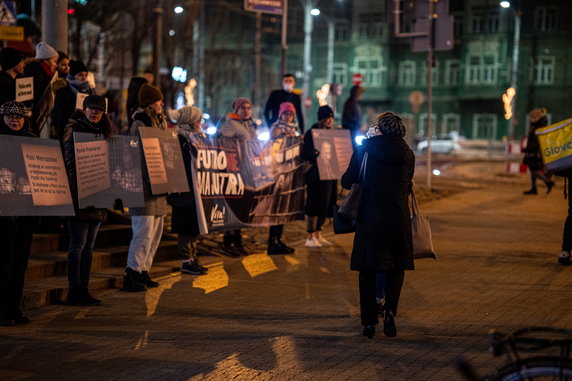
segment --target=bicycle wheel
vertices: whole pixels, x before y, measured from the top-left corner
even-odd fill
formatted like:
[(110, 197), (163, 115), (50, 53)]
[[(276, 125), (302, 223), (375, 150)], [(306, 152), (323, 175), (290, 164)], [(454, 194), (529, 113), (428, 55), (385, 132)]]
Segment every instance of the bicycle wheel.
[(493, 381), (508, 381), (531, 380), (565, 380), (572, 381), (572, 362), (568, 359), (564, 361), (558, 358), (530, 358), (522, 361), (520, 365), (512, 363), (507, 365), (492, 375), (487, 378), (487, 380)]

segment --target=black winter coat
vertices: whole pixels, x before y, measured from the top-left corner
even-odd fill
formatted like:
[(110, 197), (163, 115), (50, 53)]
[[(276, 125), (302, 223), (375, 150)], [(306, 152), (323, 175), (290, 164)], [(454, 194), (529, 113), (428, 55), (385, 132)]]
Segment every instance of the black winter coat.
[(534, 123), (529, 126), (529, 131), (527, 140), (527, 144), (523, 151), (525, 155), (524, 156), (523, 163), (527, 165), (531, 171), (542, 170), (544, 169), (544, 163), (542, 157), (540, 146), (538, 138), (536, 134), (536, 130), (543, 127), (547, 126), (547, 121), (546, 116)]
[(352, 184), (358, 182), (360, 168), (364, 152), (368, 153), (365, 172), (362, 184), (362, 197), (359, 215), (357, 220), (350, 269), (360, 271), (376, 271), (392, 269), (414, 270), (410, 213), (408, 200), (414, 172), (415, 160), (414, 154), (402, 138), (393, 136), (381, 135), (364, 140), (364, 145), (354, 152), (349, 166), (342, 178), (342, 186), (349, 190)]
[(76, 218), (84, 220), (95, 221), (105, 221), (107, 217), (107, 213), (105, 209), (91, 207), (80, 209), (78, 201), (78, 192), (76, 171), (75, 150), (75, 146), (73, 136), (74, 132), (90, 133), (103, 136), (107, 138), (110, 133), (110, 125), (105, 113), (99, 123), (93, 124), (87, 120), (87, 118), (82, 111), (76, 111), (71, 116), (68, 123), (65, 128), (63, 139), (63, 153), (65, 166), (69, 181), (70, 189), (74, 206)]
[(16, 85), (15, 79), (11, 75), (4, 71), (0, 71), (0, 107), (4, 103), (10, 101), (15, 101), (16, 93), (15, 89)]
[(278, 114), (281, 103), (288, 102), (292, 103), (296, 110), (296, 118), (301, 133), (304, 133), (304, 123), (300, 96), (294, 93), (288, 92), (282, 89), (271, 91), (271, 93), (264, 108), (264, 116), (268, 126), (270, 126), (278, 120), (279, 116)]

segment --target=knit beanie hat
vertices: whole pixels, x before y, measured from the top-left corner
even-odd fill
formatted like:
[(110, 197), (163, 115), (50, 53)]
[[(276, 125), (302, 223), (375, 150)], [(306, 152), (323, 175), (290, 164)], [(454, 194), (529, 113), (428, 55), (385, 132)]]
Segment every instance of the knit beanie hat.
[(253, 103), (247, 98), (243, 97), (240, 97), (233, 100), (232, 105), (234, 112), (238, 112), (238, 111), (242, 105), (246, 103), (251, 104)]
[(318, 109), (317, 117), (318, 115), (318, 120), (321, 120), (329, 118), (334, 116), (333, 110), (330, 106), (326, 105), (322, 106)]
[(547, 109), (545, 108), (538, 108), (531, 110), (529, 113), (529, 115), (531, 123), (535, 123), (536, 122), (547, 115)]
[(41, 42), (36, 45), (36, 54), (35, 58), (39, 60), (47, 60), (53, 57), (57, 57), (59, 56), (57, 50), (48, 44), (44, 42)]
[(74, 60), (70, 60), (69, 65), (70, 68), (69, 73), (72, 77), (79, 73), (83, 72), (87, 72), (89, 71), (85, 64), (83, 62)]
[(0, 106), (0, 115), (16, 115), (20, 117), (31, 117), (31, 110), (22, 103), (13, 101), (8, 101)]
[(377, 117), (376, 124), (379, 130), (383, 135), (404, 137), (406, 133), (406, 129), (401, 118), (397, 115), (391, 112), (384, 112)]
[(201, 118), (202, 114), (201, 110), (199, 108), (192, 106), (186, 106), (178, 110), (177, 124), (180, 126), (185, 125), (191, 126), (195, 123)]
[(156, 87), (146, 83), (141, 86), (138, 95), (138, 99), (140, 106), (144, 108), (158, 101), (163, 100), (163, 95), (161, 91)]
[(290, 102), (284, 102), (280, 104), (278, 116), (280, 118), (284, 112), (288, 111), (292, 112), (296, 117), (296, 110), (294, 105)]
[(106, 111), (106, 102), (104, 97), (103, 96), (95, 95), (89, 95), (84, 99), (83, 106), (84, 110), (85, 108), (98, 109), (104, 112)]
[(0, 65), (3, 71), (8, 70), (16, 66), (24, 59), (24, 55), (19, 51), (15, 49), (7, 47), (0, 51)]

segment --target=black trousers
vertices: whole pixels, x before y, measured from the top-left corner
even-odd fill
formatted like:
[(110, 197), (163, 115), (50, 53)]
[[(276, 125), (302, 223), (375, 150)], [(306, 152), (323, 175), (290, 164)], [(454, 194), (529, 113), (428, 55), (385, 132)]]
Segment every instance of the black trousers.
[(239, 229), (235, 230), (225, 231), (223, 237), (223, 244), (227, 246), (234, 244), (238, 246), (241, 246), (242, 244), (241, 229)]
[[(360, 308), (362, 325), (374, 325), (379, 323), (377, 313), (376, 290), (376, 276), (379, 271), (360, 271), (359, 276)], [(381, 271), (385, 276), (385, 303), (394, 316), (397, 314), (397, 309), (405, 274), (403, 270), (387, 270)]]
[(282, 236), (283, 232), (284, 225), (273, 225), (275, 226), (270, 226), (269, 230), (269, 234), (268, 238), (269, 244), (274, 242), (276, 241), (280, 241)]
[(568, 208), (568, 214), (564, 224), (562, 246), (562, 250), (571, 252), (572, 248), (572, 197), (571, 199), (572, 191), (572, 177), (567, 177), (567, 186)]
[(0, 244), (2, 247), (0, 250), (0, 314), (5, 315), (11, 315), (19, 310), (23, 292), (25, 274), (28, 263), (29, 254), (32, 242), (34, 219), (30, 217), (0, 217)]

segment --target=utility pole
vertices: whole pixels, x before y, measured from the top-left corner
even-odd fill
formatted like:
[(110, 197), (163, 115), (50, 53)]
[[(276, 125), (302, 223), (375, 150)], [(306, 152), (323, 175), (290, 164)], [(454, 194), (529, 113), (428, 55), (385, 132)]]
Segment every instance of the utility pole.
[(262, 27), (262, 12), (256, 12), (255, 36), (254, 43), (254, 81), (252, 91), (252, 96), (253, 106), (255, 110), (254, 115), (258, 116), (258, 112), (260, 107), (260, 89), (261, 67), (261, 39), (262, 35), (261, 31)]
[(153, 9), (153, 13), (154, 13), (156, 17), (155, 32), (155, 37), (153, 47), (153, 61), (152, 66), (155, 79), (155, 85), (160, 88), (160, 81), (161, 55), (162, 51), (163, 25), (163, 18), (164, 10), (162, 7), (162, 0), (158, 0), (157, 7)]
[(307, 109), (306, 104), (306, 100), (309, 96), (310, 80), (310, 75), (312, 68), (310, 60), (311, 58), (311, 49), (313, 25), (313, 20), (311, 12), (314, 6), (314, 2), (311, 0), (304, 0), (303, 4), (304, 8), (304, 45), (303, 68), (304, 77), (303, 80), (302, 109), (304, 120), (307, 120), (306, 111)]
[(435, 4), (434, 0), (428, 0), (429, 4), (428, 21), (427, 56), (427, 75), (428, 97), (427, 137), (427, 187), (431, 190), (432, 164), (431, 150), (432, 124), (433, 89), (433, 77), (432, 73), (434, 56), (433, 52), (434, 38), (434, 26)]
[(286, 74), (287, 48), (288, 50), (287, 43), (287, 30), (288, 8), (288, 0), (283, 0), (282, 26), (282, 30), (281, 53), (281, 73), (282, 75)]
[(513, 140), (517, 122), (516, 106), (517, 106), (516, 102), (518, 94), (517, 81), (518, 72), (519, 56), (520, 33), (521, 25), (521, 16), (518, 10), (513, 8), (514, 20), (514, 29), (513, 44), (512, 59), (511, 82), (511, 87), (516, 91), (512, 99), (511, 107), (512, 109), (512, 117), (509, 121), (508, 140), (511, 141)]
[(55, 48), (55, 49), (66, 52), (68, 51), (68, 16), (67, 12), (68, 2), (67, 0), (51, 0), (42, 2), (42, 31), (43, 41)]

